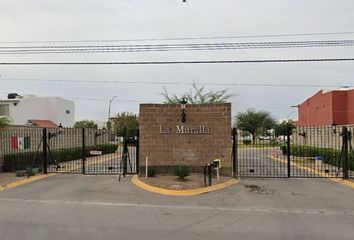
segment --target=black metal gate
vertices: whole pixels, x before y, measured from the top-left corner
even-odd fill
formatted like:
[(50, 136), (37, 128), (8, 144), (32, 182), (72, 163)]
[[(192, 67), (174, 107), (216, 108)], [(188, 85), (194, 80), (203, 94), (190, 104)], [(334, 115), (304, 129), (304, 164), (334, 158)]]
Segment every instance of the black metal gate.
[(130, 135), (127, 134), (127, 129), (123, 129), (123, 136), (121, 137), (115, 135), (105, 129), (84, 129), (66, 128), (52, 133), (43, 128), (43, 170), (52, 173), (75, 173), (93, 175), (119, 175), (134, 174), (138, 173), (139, 149), (139, 130), (129, 131)]
[(275, 138), (272, 134), (260, 137), (253, 142), (247, 135), (234, 129), (233, 133), (234, 145), (233, 143), (234, 168), (234, 172), (241, 177), (272, 178), (287, 178), (291, 177), (302, 178), (354, 178), (354, 160), (353, 141), (352, 136), (353, 128), (347, 127), (328, 126), (330, 127), (299, 127), (293, 130), (289, 129), (288, 134)]

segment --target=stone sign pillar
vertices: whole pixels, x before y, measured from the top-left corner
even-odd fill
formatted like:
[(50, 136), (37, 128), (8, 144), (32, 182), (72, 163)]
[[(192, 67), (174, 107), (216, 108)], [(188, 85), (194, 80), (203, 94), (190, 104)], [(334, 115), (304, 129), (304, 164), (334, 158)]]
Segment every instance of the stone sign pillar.
[(222, 167), (224, 171), (231, 173), (231, 103), (226, 103), (222, 104), (187, 104), (185, 112), (185, 122), (182, 122), (182, 112), (180, 104), (140, 104), (139, 120), (140, 140), (140, 172), (144, 173), (146, 156), (148, 159), (148, 165), (159, 172), (173, 172), (174, 167), (179, 164), (187, 165), (191, 172), (201, 172), (206, 163), (210, 163), (217, 158), (222, 159)]

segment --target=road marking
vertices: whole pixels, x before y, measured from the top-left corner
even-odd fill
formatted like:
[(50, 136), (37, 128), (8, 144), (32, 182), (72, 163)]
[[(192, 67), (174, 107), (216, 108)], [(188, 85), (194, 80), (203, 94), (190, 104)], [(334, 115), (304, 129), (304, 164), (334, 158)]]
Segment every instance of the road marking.
[(266, 213), (273, 213), (296, 214), (306, 214), (329, 215), (354, 215), (354, 209), (342, 210), (320, 209), (307, 209), (285, 208), (270, 208), (238, 207), (215, 207), (207, 206), (177, 205), (148, 204), (128, 203), (97, 202), (81, 201), (50, 200), (23, 199), (4, 198), (0, 198), (0, 202), (14, 203), (33, 204), (72, 205), (70, 206), (100, 206), (129, 208), (148, 208), (163, 209), (186, 210), (215, 211), (237, 212)]

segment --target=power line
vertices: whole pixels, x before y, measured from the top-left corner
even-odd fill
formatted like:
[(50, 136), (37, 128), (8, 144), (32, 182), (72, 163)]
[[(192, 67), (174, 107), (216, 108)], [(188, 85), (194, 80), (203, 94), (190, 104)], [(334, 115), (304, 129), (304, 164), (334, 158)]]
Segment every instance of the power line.
[(158, 85), (190, 85), (195, 84), (209, 86), (236, 86), (259, 87), (309, 87), (314, 88), (318, 87), (327, 88), (332, 88), (345, 87), (349, 88), (354, 87), (354, 85), (335, 85), (313, 84), (289, 84), (275, 83), (271, 84), (267, 83), (268, 84), (258, 83), (233, 83), (211, 82), (173, 82), (151, 81), (126, 81), (104, 80), (99, 81), (81, 80), (59, 79), (40, 79), (34, 78), (36, 79), (30, 78), (2, 78), (0, 81), (14, 81), (37, 82), (50, 82), (67, 83), (102, 84), (135, 84)]
[(83, 43), (106, 42), (127, 42), (150, 41), (175, 41), (194, 40), (198, 40), (221, 39), (231, 39), (254, 38), (261, 38), (284, 37), (290, 37), (313, 36), (319, 36), (342, 35), (350, 35), (354, 34), (354, 31), (343, 31), (341, 32), (328, 32), (306, 33), (299, 33), (279, 34), (275, 34), (253, 35), (248, 35), (226, 36), (217, 36), (195, 37), (188, 37), (154, 38), (149, 38), (127, 39), (108, 39), (86, 40), (50, 40), (28, 41), (4, 41), (0, 42), (0, 44), (21, 44), (44, 43)]
[(310, 62), (337, 62), (350, 61), (354, 61), (354, 58), (310, 58), (308, 59), (270, 59), (248, 60), (206, 60), (184, 61), (128, 61), (114, 62), (116, 61), (110, 62), (0, 62), (0, 65), (162, 65), (183, 64), (239, 64), (244, 63), (242, 64), (249, 63), (287, 63)]
[(26, 46), (0, 47), (0, 54), (41, 54), (64, 53), (100, 53), (123, 52), (137, 52), (170, 51), (178, 51), (223, 50), (259, 49), (290, 48), (303, 48), (326, 47), (347, 47), (354, 46), (354, 40), (330, 40), (325, 41), (291, 41), (281, 42), (277, 41), (269, 42), (234, 42), (214, 43), (172, 44), (156, 44), (152, 45), (150, 44), (128, 45), (85, 45), (76, 46), (72, 45), (68, 46), (63, 45), (49, 46)]

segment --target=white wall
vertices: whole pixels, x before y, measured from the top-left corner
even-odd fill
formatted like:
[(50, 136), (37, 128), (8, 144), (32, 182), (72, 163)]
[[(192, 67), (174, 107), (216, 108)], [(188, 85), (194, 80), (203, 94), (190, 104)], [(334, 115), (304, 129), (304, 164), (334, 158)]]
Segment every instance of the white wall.
[[(30, 97), (28, 98), (16, 99), (20, 101), (15, 105), (14, 103), (10, 103), (10, 107), (9, 114), (12, 119), (14, 124), (19, 125), (26, 125), (29, 119), (33, 119), (50, 120), (57, 124), (61, 124), (65, 127), (71, 127), (74, 125), (75, 117), (75, 111), (74, 102), (57, 97)], [(68, 114), (66, 113), (67, 109), (70, 113)]]

